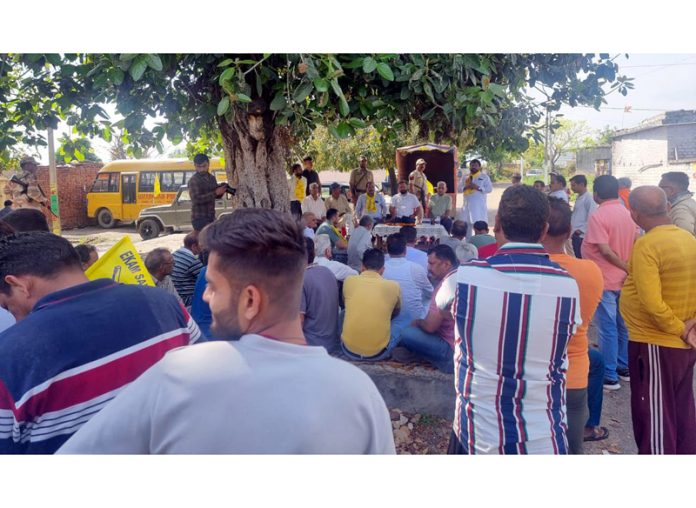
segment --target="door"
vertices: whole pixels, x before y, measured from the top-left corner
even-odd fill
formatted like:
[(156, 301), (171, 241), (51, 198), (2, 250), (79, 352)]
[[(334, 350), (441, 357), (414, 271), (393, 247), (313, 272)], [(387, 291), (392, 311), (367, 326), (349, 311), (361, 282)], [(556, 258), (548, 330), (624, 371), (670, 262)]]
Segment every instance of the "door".
[(136, 183), (137, 176), (136, 172), (131, 174), (121, 174), (122, 204), (122, 220), (127, 221), (134, 221), (138, 216), (139, 212), (139, 208), (137, 204)]

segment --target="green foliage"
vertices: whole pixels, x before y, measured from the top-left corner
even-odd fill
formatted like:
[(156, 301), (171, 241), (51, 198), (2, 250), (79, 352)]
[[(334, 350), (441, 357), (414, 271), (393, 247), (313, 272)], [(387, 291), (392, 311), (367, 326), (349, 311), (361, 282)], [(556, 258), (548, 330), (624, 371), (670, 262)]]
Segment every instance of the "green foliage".
[(73, 162), (82, 162), (86, 161), (97, 162), (101, 162), (95, 153), (88, 138), (80, 137), (73, 139), (68, 134), (63, 134), (58, 140), (59, 147), (55, 150), (56, 164), (65, 164)]
[[(415, 124), (424, 140), (474, 145), (480, 150), (523, 151), (541, 116), (541, 107), (525, 94), (526, 87), (545, 87), (550, 97), (546, 105), (554, 111), (563, 104), (600, 106), (607, 88), (625, 94), (632, 86), (630, 80), (618, 74), (618, 67), (607, 55), (551, 54), (234, 54), (0, 54), (0, 154), (21, 141), (31, 146), (45, 145), (43, 130), (62, 121), (73, 127), (78, 136), (110, 138), (114, 130), (124, 133), (135, 156), (148, 147), (160, 148), (165, 137), (175, 145), (184, 140), (196, 140), (251, 110), (287, 130), (297, 140), (309, 135), (316, 126), (324, 125), (335, 138), (348, 139), (365, 125), (373, 126), (384, 137)], [(113, 102), (123, 119), (113, 122), (100, 105)], [(165, 118), (150, 129), (144, 124), (147, 117)]]

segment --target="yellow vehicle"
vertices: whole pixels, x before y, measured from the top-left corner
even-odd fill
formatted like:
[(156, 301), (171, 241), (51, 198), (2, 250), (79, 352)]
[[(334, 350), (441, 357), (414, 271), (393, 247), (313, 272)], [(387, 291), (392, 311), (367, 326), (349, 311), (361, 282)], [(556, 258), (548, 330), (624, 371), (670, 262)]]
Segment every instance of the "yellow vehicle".
[[(144, 160), (117, 160), (109, 163), (102, 167), (97, 175), (90, 191), (87, 195), (87, 217), (96, 218), (98, 225), (107, 229), (115, 226), (118, 221), (133, 222), (137, 219), (141, 210), (151, 206), (171, 203), (182, 185), (186, 185), (191, 176), (195, 173), (193, 162), (185, 159), (172, 159)], [(210, 159), (210, 171), (220, 183), (227, 180), (223, 159)], [(155, 196), (156, 181), (159, 186), (159, 194)]]

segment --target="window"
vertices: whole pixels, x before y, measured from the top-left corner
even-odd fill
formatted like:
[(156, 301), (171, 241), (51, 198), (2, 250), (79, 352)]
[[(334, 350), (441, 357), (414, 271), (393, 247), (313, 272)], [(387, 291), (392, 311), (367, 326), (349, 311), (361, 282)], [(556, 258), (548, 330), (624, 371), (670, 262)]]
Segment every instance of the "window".
[(160, 188), (162, 192), (177, 192), (184, 183), (184, 171), (172, 171), (170, 172), (163, 172), (159, 173), (160, 177)]
[(155, 172), (141, 172), (139, 176), (138, 192), (153, 192), (154, 188)]
[(119, 173), (99, 173), (96, 178), (94, 182), (92, 187), (91, 192), (119, 192)]

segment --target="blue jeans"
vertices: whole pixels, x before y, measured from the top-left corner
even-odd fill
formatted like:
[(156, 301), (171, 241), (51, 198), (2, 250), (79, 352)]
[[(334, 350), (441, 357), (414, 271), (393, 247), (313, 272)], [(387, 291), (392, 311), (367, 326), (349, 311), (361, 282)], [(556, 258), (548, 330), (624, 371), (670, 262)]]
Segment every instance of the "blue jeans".
[(422, 357), (432, 364), (439, 370), (446, 373), (453, 373), (453, 351), (447, 342), (442, 339), (439, 335), (427, 333), (418, 327), (408, 326), (402, 330), (400, 345), (407, 348), (412, 352)]
[(587, 393), (588, 399), (589, 417), (585, 427), (596, 427), (600, 424), (603, 400), (603, 384), (605, 367), (602, 353), (590, 345), (589, 352), (589, 358), (590, 362)]
[[(374, 356), (370, 357), (366, 357), (350, 352), (345, 346), (342, 339), (340, 340), (342, 352), (350, 359), (356, 361), (380, 361), (389, 358), (393, 349), (399, 345), (400, 337), (391, 336), (386, 348), (381, 352)], [(343, 323), (345, 318), (345, 310), (342, 308), (339, 312), (339, 330), (342, 338)]]
[(604, 290), (599, 304), (595, 314), (598, 326), (599, 342), (599, 348), (603, 355), (605, 364), (605, 372), (604, 376), (606, 380), (618, 381), (617, 368), (628, 369), (628, 333), (624, 321), (619, 312), (620, 291)]

